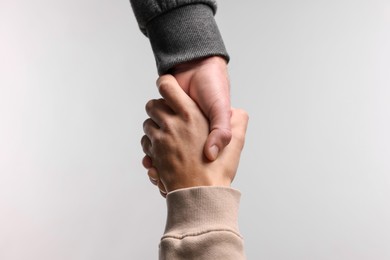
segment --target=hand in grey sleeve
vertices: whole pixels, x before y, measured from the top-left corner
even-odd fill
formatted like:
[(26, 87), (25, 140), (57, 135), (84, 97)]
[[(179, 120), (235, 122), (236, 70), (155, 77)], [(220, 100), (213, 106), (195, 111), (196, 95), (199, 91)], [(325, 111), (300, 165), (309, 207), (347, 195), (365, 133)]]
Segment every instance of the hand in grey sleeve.
[(132, 6), (141, 31), (150, 39), (151, 45), (154, 53), (159, 74), (161, 75), (166, 73), (176, 65), (196, 59), (214, 56), (221, 56), (228, 60), (229, 58), (214, 18), (216, 10), (216, 2), (208, 0), (130, 0)]
[(210, 122), (210, 133), (204, 147), (204, 153), (209, 160), (213, 161), (230, 141), (232, 136), (230, 122), (231, 111), (230, 107), (230, 90), (227, 66), (229, 57), (214, 18), (216, 10), (216, 1), (208, 0), (130, 0), (134, 12), (141, 30), (150, 40), (157, 66), (160, 75), (170, 73), (175, 77), (183, 89), (199, 106)]

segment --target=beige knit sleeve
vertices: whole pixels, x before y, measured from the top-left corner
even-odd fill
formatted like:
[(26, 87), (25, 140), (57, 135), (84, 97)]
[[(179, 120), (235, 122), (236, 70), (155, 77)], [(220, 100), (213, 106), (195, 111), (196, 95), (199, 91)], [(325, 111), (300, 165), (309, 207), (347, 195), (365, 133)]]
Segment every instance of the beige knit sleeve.
[(165, 231), (160, 243), (159, 254), (159, 259), (165, 260), (178, 259), (184, 259), (188, 260), (195, 259), (202, 260), (206, 259), (219, 260), (238, 260), (245, 259), (243, 240), (239, 232), (238, 225), (238, 213), (240, 197), (240, 192), (231, 188), (221, 187), (197, 187), (195, 188), (183, 189), (172, 192), (167, 195), (167, 201), (168, 213)]

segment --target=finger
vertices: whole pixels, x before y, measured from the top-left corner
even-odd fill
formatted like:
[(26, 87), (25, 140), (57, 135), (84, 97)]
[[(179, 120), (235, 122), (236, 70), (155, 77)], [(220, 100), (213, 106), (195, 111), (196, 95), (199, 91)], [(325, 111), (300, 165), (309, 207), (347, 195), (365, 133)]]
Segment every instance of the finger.
[(234, 143), (234, 147), (235, 145), (238, 149), (242, 150), (244, 146), (246, 133), (249, 119), (247, 112), (241, 109), (232, 109), (232, 116), (231, 120), (232, 130), (232, 139), (231, 143), (235, 142)]
[(159, 181), (157, 185), (160, 191), (160, 194), (165, 198), (166, 198), (167, 192), (165, 188), (165, 187), (161, 181)]
[[(231, 125), (232, 123), (232, 139), (228, 146), (222, 151), (218, 158), (219, 161), (220, 157), (222, 161), (231, 162), (236, 162), (231, 165), (232, 169), (236, 172), (238, 165), (240, 156), (244, 146), (245, 140), (245, 136), (248, 123), (248, 115), (245, 111), (238, 109), (233, 109), (232, 112)], [(233, 181), (235, 174), (235, 172), (231, 177), (232, 177), (231, 181)]]
[(142, 160), (142, 166), (143, 164), (144, 168), (149, 169), (153, 167), (152, 160), (150, 156), (146, 155), (145, 155)]
[(182, 114), (183, 112), (187, 111), (188, 107), (196, 105), (196, 104), (184, 91), (180, 86), (176, 80), (172, 75), (167, 74), (162, 76), (158, 79), (157, 84), (159, 91), (161, 95), (165, 100), (168, 105), (174, 112), (178, 114)]
[[(144, 135), (141, 139), (141, 144), (143, 151), (147, 156), (144, 157), (143, 161), (142, 161), (145, 168), (148, 168), (145, 165), (151, 166), (151, 160), (149, 156), (151, 156), (151, 149), (152, 145), (150, 140), (148, 136)], [(145, 157), (149, 157), (150, 161), (150, 163), (146, 161)], [(146, 163), (148, 164), (145, 164)]]
[(147, 175), (148, 173), (148, 176), (150, 180), (154, 185), (158, 185), (159, 181), (159, 176), (156, 168), (153, 167), (149, 169)]
[(151, 141), (155, 140), (155, 139), (159, 134), (159, 126), (150, 118), (149, 118), (145, 120), (143, 124), (143, 129), (145, 134), (149, 139)]
[(216, 102), (212, 109), (211, 109), (209, 117), (210, 121), (210, 129), (211, 131), (206, 141), (204, 148), (204, 152), (206, 156), (210, 161), (214, 161), (218, 156), (221, 151), (228, 145), (231, 140), (232, 136), (231, 125), (231, 108), (226, 106), (229, 103), (221, 101), (223, 102)]
[(174, 115), (174, 112), (168, 105), (164, 99), (154, 99), (149, 101), (148, 101), (145, 107), (146, 112), (147, 114), (160, 128), (164, 127), (165, 118), (170, 115)]
[(232, 108), (232, 112), (231, 123), (232, 127), (233, 135), (236, 135), (237, 133), (241, 133), (243, 132), (245, 134), (247, 127), (249, 119), (248, 113), (244, 110), (242, 109), (238, 109)]
[(154, 185), (157, 186), (159, 181), (150, 177), (149, 178), (150, 182)]
[(162, 197), (166, 198), (167, 194), (167, 193), (161, 190), (159, 190)]

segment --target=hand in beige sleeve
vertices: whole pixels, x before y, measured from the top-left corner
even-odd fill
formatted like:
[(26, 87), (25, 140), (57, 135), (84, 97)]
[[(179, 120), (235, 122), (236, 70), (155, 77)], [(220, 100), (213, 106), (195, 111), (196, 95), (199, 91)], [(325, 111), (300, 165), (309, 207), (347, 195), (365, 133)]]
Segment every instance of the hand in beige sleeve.
[(232, 133), (232, 140), (220, 154), (216, 160), (211, 161), (206, 158), (203, 151), (209, 132), (209, 123), (197, 105), (181, 88), (174, 77), (170, 75), (163, 75), (158, 81), (158, 87), (163, 99), (149, 101), (146, 106), (147, 114), (151, 117), (144, 122), (144, 135), (141, 141), (143, 149), (146, 155), (143, 161), (144, 166), (148, 169), (148, 175), (153, 184), (157, 185), (162, 195), (167, 198), (168, 215), (166, 228), (160, 244), (160, 259), (244, 259), (243, 241), (238, 228), (238, 210), (240, 195), (238, 191), (229, 187), (235, 177), (241, 152), (243, 148), (248, 117), (244, 110), (232, 109), (231, 125)]
[[(239, 161), (241, 151), (243, 147), (248, 117), (245, 111), (237, 109), (232, 109), (231, 125), (234, 126), (234, 143), (226, 147), (227, 151), (223, 150), (219, 157), (213, 162), (209, 161), (203, 153), (203, 148), (209, 133), (209, 123), (197, 105), (180, 87), (174, 77), (166, 74), (158, 79), (158, 87), (163, 99), (150, 100), (146, 105), (146, 111), (150, 118), (145, 121), (143, 126), (145, 134), (141, 141), (143, 149), (146, 155), (143, 162), (145, 167), (149, 169), (149, 174), (154, 183), (161, 181), (160, 187), (163, 192), (169, 192), (177, 189), (198, 186), (224, 186), (229, 187), (235, 176)], [(153, 160), (149, 160), (148, 156)], [(156, 168), (158, 171), (158, 179)]]

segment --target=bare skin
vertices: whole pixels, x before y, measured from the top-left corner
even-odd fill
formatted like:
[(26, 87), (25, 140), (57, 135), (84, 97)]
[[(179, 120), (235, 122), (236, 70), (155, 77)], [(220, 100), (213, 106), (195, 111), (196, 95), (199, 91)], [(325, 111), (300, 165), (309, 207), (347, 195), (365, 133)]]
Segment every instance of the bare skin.
[(201, 186), (224, 186), (229, 187), (235, 176), (239, 162), (240, 155), (244, 145), (245, 135), (248, 119), (246, 111), (232, 108), (230, 121), (232, 132), (232, 140), (221, 152), (216, 160), (211, 161), (204, 155), (204, 146), (209, 136), (209, 122), (193, 99), (186, 94), (173, 76), (164, 74), (158, 81), (159, 91), (163, 98), (149, 101), (146, 106), (147, 114), (151, 117), (144, 121), (144, 135), (141, 140), (142, 148), (146, 155), (143, 160), (144, 167), (148, 169), (148, 174), (152, 184), (157, 185), (164, 198), (167, 193), (178, 189)]
[(226, 60), (221, 57), (215, 56), (205, 58), (192, 61), (178, 65), (172, 69), (172, 74), (182, 88), (198, 105), (210, 122), (210, 133), (206, 141), (204, 148), (204, 152), (207, 158), (212, 161), (216, 159), (221, 151), (226, 147), (230, 141), (232, 136), (230, 122), (231, 113), (230, 96), (230, 87)]

